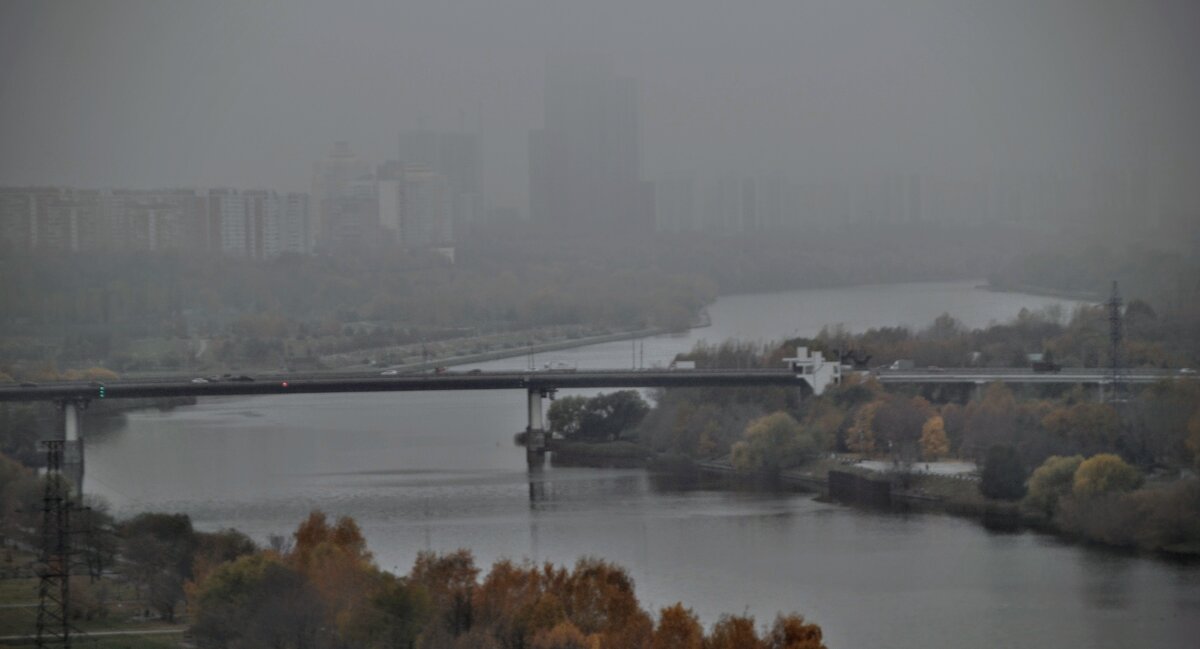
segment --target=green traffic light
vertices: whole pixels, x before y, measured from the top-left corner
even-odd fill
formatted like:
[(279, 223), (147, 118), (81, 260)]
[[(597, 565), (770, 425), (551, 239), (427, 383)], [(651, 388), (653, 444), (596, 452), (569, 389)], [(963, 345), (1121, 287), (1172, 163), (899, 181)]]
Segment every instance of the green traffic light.
[(106, 395), (106, 388), (104, 385), (100, 385), (99, 388), (99, 398), (103, 399)]

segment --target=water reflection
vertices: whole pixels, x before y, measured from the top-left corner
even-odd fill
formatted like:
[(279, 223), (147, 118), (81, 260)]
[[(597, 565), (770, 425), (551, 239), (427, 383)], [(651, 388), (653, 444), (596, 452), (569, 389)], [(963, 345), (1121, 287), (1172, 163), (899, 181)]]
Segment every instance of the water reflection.
[(1083, 579), (1081, 585), (1081, 595), (1087, 604), (1099, 609), (1125, 609), (1129, 604), (1131, 572), (1131, 563), (1128, 557), (1118, 552), (1107, 550), (1084, 549), (1079, 552), (1079, 562), (1082, 569)]

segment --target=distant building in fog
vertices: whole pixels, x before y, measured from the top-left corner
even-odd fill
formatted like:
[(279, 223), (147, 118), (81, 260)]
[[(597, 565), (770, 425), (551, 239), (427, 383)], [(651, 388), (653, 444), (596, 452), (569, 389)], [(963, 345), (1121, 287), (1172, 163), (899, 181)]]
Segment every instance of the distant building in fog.
[(449, 207), (452, 203), (450, 184), (445, 177), (424, 166), (405, 165), (401, 171), (399, 183), (399, 244), (405, 248), (443, 247), (453, 243), (453, 223)]
[(398, 163), (402, 166), (419, 166), (443, 177), (445, 182), (444, 197), (445, 208), (453, 229), (460, 230), (484, 222), (485, 208), (483, 193), (483, 168), (480, 138), (477, 134), (423, 130), (402, 131), (399, 137)]
[(695, 230), (698, 225), (695, 219), (695, 182), (691, 176), (675, 176), (662, 179), (656, 182), (654, 188), (655, 226), (658, 231), (677, 232)]
[(633, 79), (617, 77), (602, 63), (562, 57), (548, 62), (544, 100), (545, 128), (531, 133), (529, 147), (531, 219), (540, 226), (562, 230), (605, 232), (650, 230), (654, 223), (654, 191), (652, 185), (641, 179), (641, 151), (637, 88)]
[(289, 192), (283, 199), (280, 245), (281, 252), (300, 254), (307, 254), (313, 251), (312, 219), (309, 194), (298, 192)]
[(110, 251), (159, 251), (180, 250), (192, 253), (215, 252), (254, 259), (270, 259), (286, 251), (306, 253), (312, 250), (309, 234), (307, 194), (291, 194), (282, 202), (274, 192), (219, 189), (203, 192), (187, 189), (155, 190), (84, 190), (65, 188), (0, 188), (0, 241), (5, 247), (53, 252)]
[(376, 186), (379, 209), (379, 222), (384, 238), (409, 249), (450, 246), (455, 236), (454, 203), (450, 180), (427, 165), (413, 164), (402, 164), (396, 161), (389, 161), (378, 168)]
[[(370, 164), (358, 159), (345, 141), (335, 142), (334, 150), (324, 159), (314, 163), (311, 187), (311, 207), (315, 216), (315, 244), (317, 248), (328, 251), (344, 251), (344, 246), (355, 246), (363, 232), (362, 211), (367, 209), (361, 194), (363, 189), (362, 183), (372, 178)], [(377, 215), (369, 220), (377, 221)], [(369, 201), (376, 201), (373, 195)]]

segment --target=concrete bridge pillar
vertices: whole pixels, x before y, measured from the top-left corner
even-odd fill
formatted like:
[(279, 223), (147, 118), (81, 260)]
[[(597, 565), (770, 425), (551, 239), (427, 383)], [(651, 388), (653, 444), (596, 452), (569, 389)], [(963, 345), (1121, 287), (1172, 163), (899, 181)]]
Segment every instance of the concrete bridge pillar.
[(82, 437), (82, 431), (81, 412), (87, 405), (85, 401), (64, 401), (61, 406), (64, 422), (63, 430), (65, 443), (63, 449), (62, 472), (73, 485), (74, 495), (82, 500), (83, 492), (84, 466), (84, 445)]
[(986, 382), (977, 381), (972, 385), (971, 392), (971, 400), (976, 401), (981, 400), (987, 384)]
[(528, 422), (526, 432), (526, 446), (527, 456), (530, 466), (541, 466), (544, 460), (544, 455), (547, 448), (547, 440), (548, 436), (544, 422), (543, 411), (543, 398), (551, 395), (555, 392), (551, 389), (539, 388), (530, 388), (527, 390)]

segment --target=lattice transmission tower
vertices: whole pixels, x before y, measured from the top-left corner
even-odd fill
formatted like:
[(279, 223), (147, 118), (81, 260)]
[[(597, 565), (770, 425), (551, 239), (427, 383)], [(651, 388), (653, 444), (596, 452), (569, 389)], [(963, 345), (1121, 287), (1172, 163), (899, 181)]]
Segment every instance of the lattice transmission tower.
[(37, 647), (57, 646), (70, 647), (73, 633), (79, 632), (70, 624), (70, 581), (72, 562), (75, 552), (72, 541), (72, 514), (81, 510), (70, 498), (70, 487), (63, 477), (63, 455), (68, 444), (79, 443), (60, 440), (42, 441), (46, 449), (46, 467), (42, 517), (42, 534), (39, 561), (39, 604), (37, 616), (35, 643)]
[(1117, 281), (1113, 281), (1111, 295), (1106, 304), (1108, 311), (1110, 346), (1109, 354), (1110, 358), (1109, 377), (1110, 388), (1107, 394), (1108, 403), (1115, 405), (1124, 401), (1126, 391), (1125, 370), (1122, 357), (1123, 329), (1122, 313), (1123, 301), (1120, 296)]

